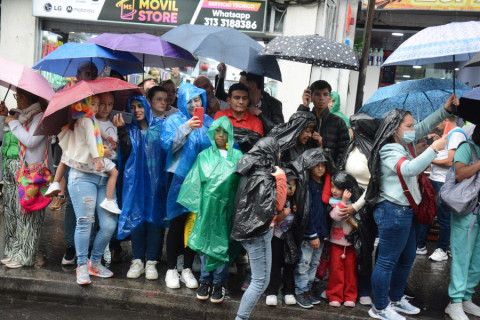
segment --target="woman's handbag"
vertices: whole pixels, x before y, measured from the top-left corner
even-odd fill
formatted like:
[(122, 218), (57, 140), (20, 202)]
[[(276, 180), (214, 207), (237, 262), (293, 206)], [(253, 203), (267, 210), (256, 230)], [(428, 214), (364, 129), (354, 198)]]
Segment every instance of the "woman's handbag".
[[(24, 214), (30, 214), (35, 211), (43, 209), (49, 205), (51, 201), (51, 199), (44, 196), (50, 184), (53, 180), (52, 174), (48, 168), (48, 158), (47, 154), (48, 142), (44, 152), (44, 163), (35, 163), (31, 165), (25, 165), (26, 146), (19, 141), (19, 156), (21, 167), (17, 174), (17, 178), (20, 204), (22, 208), (21, 212)], [(28, 120), (25, 127), (28, 132), (29, 125), (29, 121)]]

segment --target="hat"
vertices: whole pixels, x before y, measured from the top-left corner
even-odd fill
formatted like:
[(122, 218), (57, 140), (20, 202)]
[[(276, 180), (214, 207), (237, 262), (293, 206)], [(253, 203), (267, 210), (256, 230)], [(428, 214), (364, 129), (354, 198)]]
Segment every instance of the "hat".
[(139, 81), (138, 80), (137, 86), (139, 86), (143, 84), (143, 82), (144, 82), (148, 80), (155, 80), (156, 82), (156, 77), (153, 76), (149, 74), (145, 73), (144, 72), (142, 79), (141, 77)]

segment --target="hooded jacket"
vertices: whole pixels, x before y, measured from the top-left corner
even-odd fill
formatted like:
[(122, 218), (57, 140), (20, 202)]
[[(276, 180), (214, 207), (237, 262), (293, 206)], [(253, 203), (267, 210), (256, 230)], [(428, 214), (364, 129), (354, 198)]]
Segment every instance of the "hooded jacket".
[(173, 176), (168, 193), (167, 202), (167, 218), (170, 220), (188, 211), (186, 208), (177, 203), (177, 198), (184, 179), (187, 175), (197, 156), (201, 151), (211, 146), (211, 143), (207, 135), (207, 131), (213, 121), (211, 117), (204, 113), (203, 126), (193, 130), (189, 128), (186, 122), (192, 118), (188, 111), (188, 102), (195, 97), (200, 96), (205, 110), (207, 105), (206, 93), (205, 90), (198, 88), (187, 82), (183, 82), (178, 89), (178, 98), (177, 105), (180, 111), (167, 118), (164, 122), (160, 139), (161, 145), (167, 154), (167, 160), (166, 165), (167, 171), (173, 173)]
[(330, 113), (335, 115), (339, 117), (343, 120), (344, 120), (348, 129), (350, 126), (348, 117), (343, 113), (340, 110), (341, 103), (339, 94), (336, 92), (332, 91), (331, 94), (332, 99), (336, 100), (335, 101), (330, 110)]
[[(196, 214), (196, 219), (187, 243), (190, 248), (207, 257), (206, 266), (206, 271), (212, 271), (221, 265), (229, 262), (229, 250), (230, 234), (232, 226), (233, 208), (239, 177), (234, 174), (237, 163), (243, 154), (233, 147), (234, 140), (233, 127), (228, 118), (224, 116), (214, 121), (207, 132), (212, 146), (200, 153), (184, 181), (179, 194), (177, 202)], [(222, 157), (214, 139), (214, 134), (217, 127), (221, 127), (228, 133), (227, 158)]]

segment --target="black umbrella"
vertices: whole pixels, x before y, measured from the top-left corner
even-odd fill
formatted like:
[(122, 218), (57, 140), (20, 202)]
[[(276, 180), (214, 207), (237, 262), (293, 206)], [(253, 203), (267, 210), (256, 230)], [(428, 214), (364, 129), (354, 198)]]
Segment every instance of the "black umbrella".
[(283, 36), (277, 37), (267, 44), (267, 46), (259, 53), (265, 55), (273, 55), (280, 59), (295, 61), (325, 67), (355, 70), (359, 71), (359, 63), (353, 50), (348, 46), (317, 35), (308, 35), (306, 36)]
[(460, 99), (460, 105), (457, 110), (460, 117), (467, 121), (469, 121), (477, 125), (480, 125), (480, 87), (476, 87), (471, 91), (463, 95)]

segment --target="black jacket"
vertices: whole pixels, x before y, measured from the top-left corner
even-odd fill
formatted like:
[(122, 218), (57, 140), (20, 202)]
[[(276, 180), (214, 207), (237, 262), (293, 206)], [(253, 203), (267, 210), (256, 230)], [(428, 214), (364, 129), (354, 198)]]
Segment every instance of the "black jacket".
[(264, 133), (266, 136), (274, 126), (281, 123), (284, 123), (284, 119), (282, 111), (282, 103), (265, 92), (263, 92), (262, 99), (262, 104), (260, 110), (263, 112), (257, 117), (262, 121)]
[[(333, 114), (332, 115), (327, 107), (322, 114), (321, 125), (317, 117), (317, 123), (315, 131), (318, 132), (323, 139), (323, 148), (330, 150), (332, 157), (337, 163), (343, 154), (350, 140), (350, 138), (347, 127), (344, 120)], [(309, 108), (301, 104), (297, 110), (298, 111), (309, 111)], [(310, 143), (315, 144), (315, 140), (311, 139)], [(316, 117), (315, 110), (311, 111)], [(317, 147), (315, 145), (311, 147)]]

